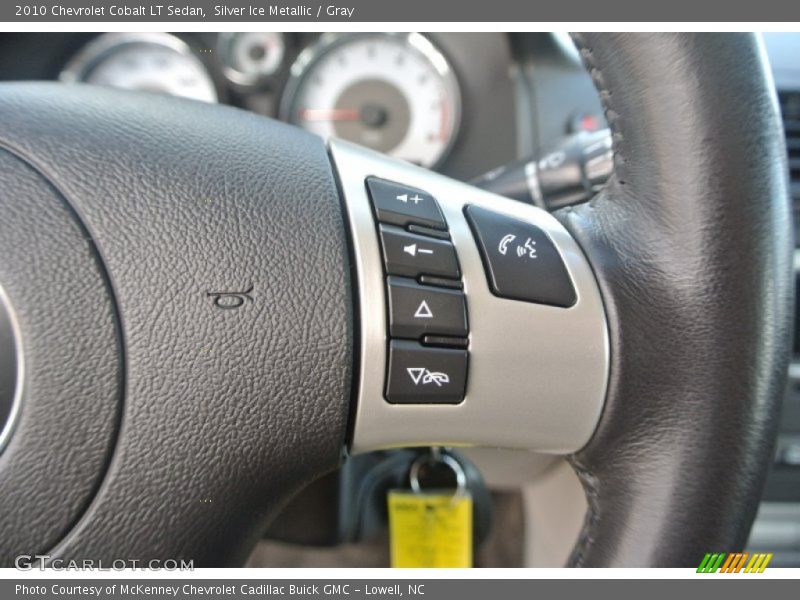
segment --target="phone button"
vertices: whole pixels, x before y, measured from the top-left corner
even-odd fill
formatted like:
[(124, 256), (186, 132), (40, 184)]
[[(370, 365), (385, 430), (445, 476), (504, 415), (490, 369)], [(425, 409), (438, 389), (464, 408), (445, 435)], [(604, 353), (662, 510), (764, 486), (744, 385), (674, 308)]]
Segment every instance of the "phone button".
[(554, 244), (544, 231), (533, 224), (470, 204), (464, 210), (479, 248), (491, 290), (496, 296), (512, 299), (564, 307), (569, 307), (575, 304), (577, 296), (564, 262)]
[(468, 351), (460, 349), (426, 348), (415, 342), (393, 340), (390, 344), (388, 378), (385, 394), (386, 401), (393, 404), (458, 404), (464, 399), (468, 364)]

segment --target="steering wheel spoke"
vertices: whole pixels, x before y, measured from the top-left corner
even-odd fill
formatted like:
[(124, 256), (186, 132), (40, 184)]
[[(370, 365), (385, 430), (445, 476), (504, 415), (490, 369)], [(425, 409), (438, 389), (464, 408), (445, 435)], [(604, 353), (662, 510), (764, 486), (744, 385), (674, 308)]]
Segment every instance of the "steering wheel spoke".
[[(560, 223), (544, 210), (493, 195), (434, 173), (334, 139), (329, 145), (348, 216), (357, 276), (360, 338), (358, 377), (352, 446), (355, 453), (390, 447), (424, 445), (473, 445), (522, 449), (565, 454), (576, 451), (588, 442), (602, 412), (609, 365), (607, 326), (599, 290), (582, 251)], [(452, 252), (461, 268), (444, 281), (425, 282), (436, 253)], [(443, 242), (430, 235), (414, 235), (397, 224), (413, 227), (424, 210), (442, 215), (431, 221), (448, 239)], [(449, 317), (466, 312), (459, 331), (452, 328)], [(460, 298), (454, 308), (440, 299), (441, 295)], [(561, 287), (552, 283), (559, 277), (566, 278)], [(402, 239), (387, 238), (387, 231)]]

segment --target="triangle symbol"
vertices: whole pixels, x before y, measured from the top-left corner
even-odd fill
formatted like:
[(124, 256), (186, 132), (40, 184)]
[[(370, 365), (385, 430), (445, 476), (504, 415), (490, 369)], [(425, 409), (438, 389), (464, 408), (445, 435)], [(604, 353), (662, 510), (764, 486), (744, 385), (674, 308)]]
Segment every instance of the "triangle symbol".
[(433, 314), (425, 300), (423, 300), (416, 311), (414, 315), (415, 318), (432, 318)]
[(415, 385), (418, 385), (421, 379), (425, 372), (425, 368), (415, 367), (417, 368), (407, 368), (408, 373)]
[(408, 194), (401, 194), (403, 195), (398, 195), (397, 194), (396, 199), (401, 201), (405, 203), (408, 201)]

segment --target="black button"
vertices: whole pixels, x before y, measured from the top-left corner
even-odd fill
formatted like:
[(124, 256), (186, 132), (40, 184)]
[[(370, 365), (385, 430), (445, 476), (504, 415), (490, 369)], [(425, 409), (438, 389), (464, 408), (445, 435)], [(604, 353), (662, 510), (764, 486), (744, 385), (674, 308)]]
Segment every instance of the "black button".
[(479, 247), (490, 286), (494, 294), (501, 297), (564, 307), (572, 306), (578, 299), (566, 268), (555, 246), (548, 236), (538, 227), (511, 217), (475, 206), (467, 206), (465, 211)]
[(445, 404), (458, 404), (464, 399), (468, 361), (468, 351), (458, 349), (426, 348), (415, 342), (393, 340), (390, 344), (388, 378), (385, 396), (388, 402), (396, 404), (438, 403)]
[(468, 332), (465, 299), (462, 291), (421, 286), (412, 280), (396, 277), (389, 277), (387, 281), (389, 301), (390, 335), (394, 337), (417, 339), (427, 334), (432, 334), (457, 337), (466, 336)]
[(409, 233), (399, 228), (380, 224), (380, 233), (382, 242), (384, 261), (387, 273), (391, 275), (400, 275), (415, 278), (420, 275), (425, 274), (457, 279), (461, 277), (455, 251), (452, 243)]
[(367, 187), (379, 221), (404, 227), (411, 224), (415, 224), (442, 230), (446, 229), (446, 222), (435, 199), (429, 194), (419, 189), (380, 179), (371, 177), (366, 180)]

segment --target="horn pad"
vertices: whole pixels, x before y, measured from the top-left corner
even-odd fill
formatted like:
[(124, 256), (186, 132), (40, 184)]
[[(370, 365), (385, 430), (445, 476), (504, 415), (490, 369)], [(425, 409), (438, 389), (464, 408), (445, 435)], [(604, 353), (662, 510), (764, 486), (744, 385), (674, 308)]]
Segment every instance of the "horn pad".
[(20, 388), (8, 411), (14, 417), (6, 431), (7, 441), (0, 457), (0, 566), (12, 566), (15, 555), (43, 553), (57, 544), (86, 510), (105, 472), (117, 430), (123, 382), (116, 311), (104, 269), (84, 227), (58, 190), (39, 172), (19, 157), (0, 149), (0, 257), (0, 281), (7, 305), (5, 313), (18, 329), (18, 340), (0, 347), (4, 364), (15, 364), (14, 388)]

